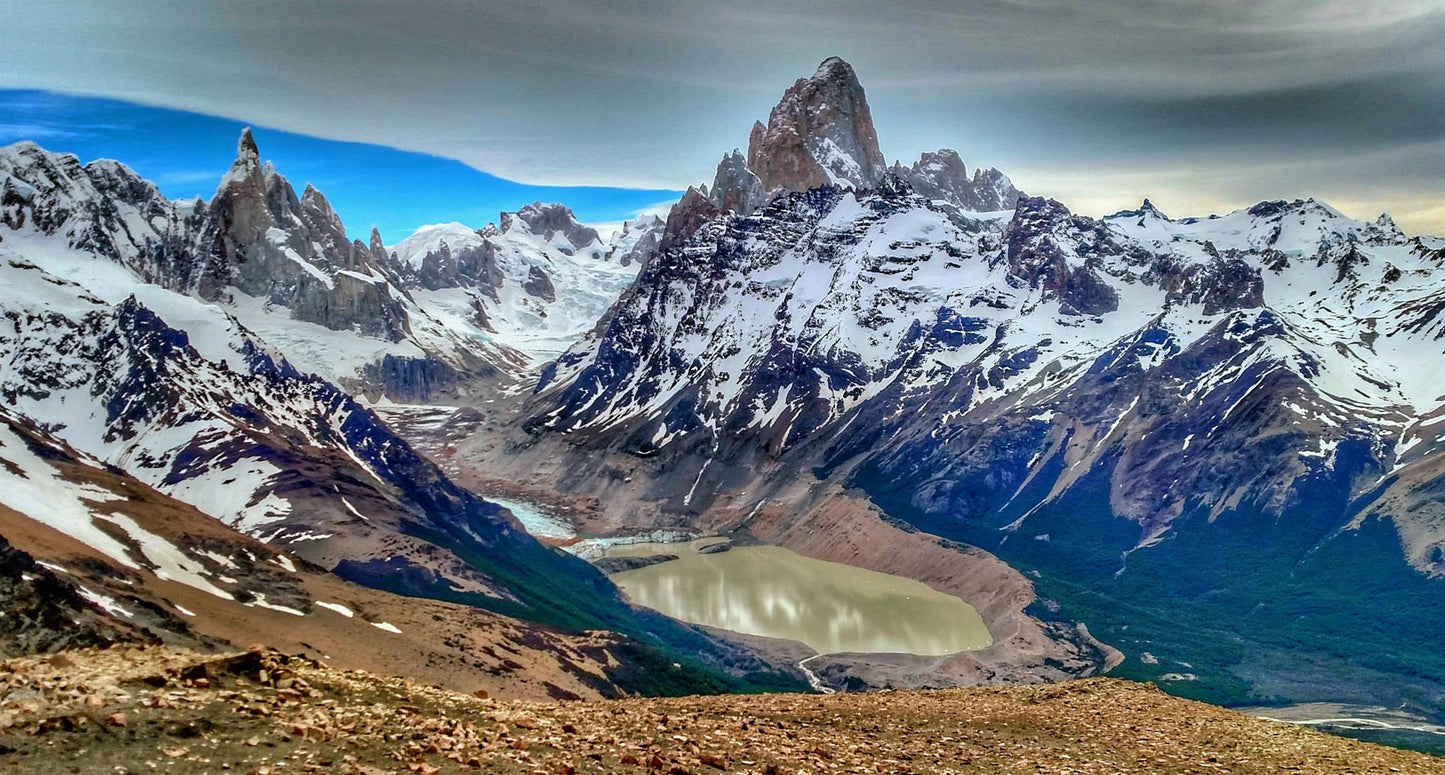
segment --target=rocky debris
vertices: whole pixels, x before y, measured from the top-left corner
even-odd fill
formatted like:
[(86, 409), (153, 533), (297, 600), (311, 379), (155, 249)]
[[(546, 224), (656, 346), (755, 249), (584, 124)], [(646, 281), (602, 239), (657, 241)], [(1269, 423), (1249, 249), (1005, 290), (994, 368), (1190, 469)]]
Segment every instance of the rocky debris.
[(994, 168), (976, 170), (970, 180), (965, 165), (958, 152), (951, 149), (923, 153), (919, 161), (906, 168), (896, 162), (889, 171), (906, 182), (918, 193), (928, 198), (947, 201), (965, 210), (977, 212), (990, 212), (1014, 209), (1022, 195), (1006, 175)]
[(864, 91), (851, 66), (840, 58), (830, 56), (811, 77), (797, 80), (773, 109), (766, 125), (757, 122), (752, 130), (746, 163), (769, 195), (782, 191), (804, 191), (827, 184), (869, 189), (881, 181), (886, 168)]
[(1055, 686), (831, 695), (762, 695), (590, 702), (508, 703), (355, 671), (338, 671), (264, 649), (216, 657), (162, 649), (81, 650), (59, 657), (13, 660), (0, 666), (0, 763), (32, 773), (145, 771), (172, 762), (188, 771), (225, 770), (244, 773), (329, 772), (363, 775), (486, 771), (512, 773), (645, 772), (685, 773), (924, 772), (1139, 773), (1231, 772), (1370, 773), (1437, 771), (1439, 763), (1427, 755), (1373, 746), (1167, 696), (1150, 686), (1100, 678)]

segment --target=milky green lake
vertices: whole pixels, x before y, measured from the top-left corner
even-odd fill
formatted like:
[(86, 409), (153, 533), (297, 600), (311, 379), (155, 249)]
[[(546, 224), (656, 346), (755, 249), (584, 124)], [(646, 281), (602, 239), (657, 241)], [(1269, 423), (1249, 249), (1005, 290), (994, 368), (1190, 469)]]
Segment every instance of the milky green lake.
[(679, 555), (679, 559), (617, 573), (609, 577), (636, 603), (688, 622), (744, 633), (800, 641), (820, 653), (903, 653), (934, 656), (981, 649), (993, 642), (977, 610), (960, 599), (910, 579), (806, 557), (776, 546), (747, 546), (710, 554), (698, 553), (700, 547), (721, 539), (703, 539), (689, 544), (638, 544), (612, 547), (609, 556)]

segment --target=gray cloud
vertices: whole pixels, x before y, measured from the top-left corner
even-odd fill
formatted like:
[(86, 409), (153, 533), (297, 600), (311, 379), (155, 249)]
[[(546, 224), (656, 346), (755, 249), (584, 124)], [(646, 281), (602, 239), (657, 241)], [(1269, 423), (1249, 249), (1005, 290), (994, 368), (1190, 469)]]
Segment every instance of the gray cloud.
[(1029, 191), (1055, 195), (1086, 212), (1148, 195), (1186, 208), (1224, 209), (1275, 195), (1320, 195), (1370, 214), (1393, 207), (1407, 227), (1445, 232), (1445, 153), (1445, 1), (1347, 2), (1343, 0), (995, 0), (991, 2), (745, 2), (545, 0), (541, 2), (321, 0), (311, 2), (138, 0), (9, 2), (6, 45), (0, 48), (0, 85), (105, 95), (216, 114), (316, 135), (380, 143), (453, 157), (521, 182), (675, 186), (706, 179), (720, 152), (744, 143), (752, 120), (762, 118), (785, 86), (833, 53), (852, 61), (868, 89), (886, 154), (905, 159), (939, 146), (957, 147), (967, 160), (999, 165)]

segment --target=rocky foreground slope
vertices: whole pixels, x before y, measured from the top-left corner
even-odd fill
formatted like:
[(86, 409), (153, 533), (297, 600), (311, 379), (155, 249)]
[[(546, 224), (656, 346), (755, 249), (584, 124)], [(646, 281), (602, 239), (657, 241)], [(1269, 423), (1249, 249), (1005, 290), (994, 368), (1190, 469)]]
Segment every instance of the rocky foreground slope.
[(0, 769), (12, 772), (320, 772), (351, 773), (533, 772), (804, 773), (836, 772), (1179, 773), (1189, 772), (1406, 773), (1439, 772), (1444, 764), (1434, 757), (1350, 741), (1165, 695), (1147, 685), (1098, 678), (1059, 686), (831, 695), (792, 695), (537, 703), (496, 701), (360, 672), (335, 670), (276, 652), (254, 651), (217, 657), (153, 648), (85, 650), (0, 663)]

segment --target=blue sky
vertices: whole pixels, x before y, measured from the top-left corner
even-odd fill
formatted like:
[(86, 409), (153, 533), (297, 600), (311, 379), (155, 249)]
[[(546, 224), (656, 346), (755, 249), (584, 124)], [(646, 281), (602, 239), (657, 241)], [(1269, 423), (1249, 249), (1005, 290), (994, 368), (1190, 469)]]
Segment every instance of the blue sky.
[[(253, 131), (263, 159), (269, 160), (300, 191), (308, 181), (324, 193), (341, 216), (351, 236), (364, 239), (374, 224), (392, 245), (423, 224), (456, 220), (477, 228), (496, 220), (499, 212), (537, 201), (560, 201), (572, 208), (581, 221), (606, 224), (630, 218), (643, 209), (676, 200), (681, 192), (655, 189), (539, 186), (514, 182), (480, 171), (458, 161), (371, 144), (329, 140), (253, 125)], [(72, 96), (37, 90), (0, 90), (0, 146), (29, 139), (52, 151), (72, 153), (85, 162), (104, 157), (119, 160), (154, 182), (171, 198), (210, 197), (235, 156), (237, 139), (246, 122), (110, 99)]]

